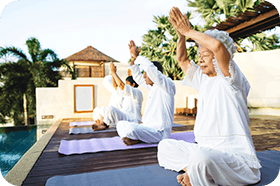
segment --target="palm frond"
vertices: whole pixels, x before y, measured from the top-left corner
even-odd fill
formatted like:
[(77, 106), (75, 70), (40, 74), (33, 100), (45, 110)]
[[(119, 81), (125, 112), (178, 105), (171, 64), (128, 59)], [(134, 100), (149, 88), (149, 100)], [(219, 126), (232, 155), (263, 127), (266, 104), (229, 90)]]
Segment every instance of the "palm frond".
[(33, 37), (29, 38), (26, 42), (27, 48), (28, 46), (28, 51), (32, 59), (32, 62), (35, 63), (38, 61), (38, 57), (40, 53), (41, 46), (39, 41), (37, 41), (39, 40)]
[(30, 61), (27, 58), (27, 57), (23, 52), (22, 50), (12, 46), (13, 47), (9, 47), (3, 48), (5, 47), (0, 47), (0, 58), (2, 58), (2, 57), (7, 55), (11, 55), (18, 58), (19, 59), (23, 59), (27, 61)]
[(47, 61), (47, 58), (49, 57), (52, 59), (50, 60), (55, 60), (57, 59), (57, 55), (53, 50), (49, 49), (45, 49), (40, 51), (39, 52), (38, 60), (41, 61)]

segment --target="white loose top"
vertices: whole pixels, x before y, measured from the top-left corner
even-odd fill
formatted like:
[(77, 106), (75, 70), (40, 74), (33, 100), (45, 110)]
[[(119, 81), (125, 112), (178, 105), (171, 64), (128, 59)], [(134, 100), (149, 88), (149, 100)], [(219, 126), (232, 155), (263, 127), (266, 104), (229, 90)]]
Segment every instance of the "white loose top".
[(142, 92), (137, 88), (131, 87), (133, 86), (127, 85), (125, 83), (124, 90), (121, 90), (118, 86), (118, 95), (123, 97), (122, 103), (122, 107), (120, 110), (125, 113), (129, 115), (131, 119), (132, 119), (136, 122), (141, 122), (141, 111), (143, 99)]
[(123, 97), (120, 95), (118, 93), (113, 86), (112, 81), (112, 75), (109, 75), (105, 76), (103, 81), (102, 83), (105, 88), (112, 93), (111, 97), (110, 98), (109, 105), (107, 106), (112, 106), (119, 109), (123, 106), (122, 105)]
[[(164, 75), (159, 71), (157, 69), (146, 57), (138, 56), (133, 66), (129, 66), (132, 72), (133, 79), (141, 86), (145, 88), (149, 91), (147, 100), (145, 108), (142, 119), (143, 125), (150, 126), (160, 131), (164, 131), (164, 135), (163, 138), (168, 138), (170, 135), (172, 130), (172, 126), (174, 119), (174, 96), (176, 92), (175, 84), (171, 79)], [(146, 84), (142, 74), (138, 65), (136, 64), (140, 64), (147, 74), (150, 79), (154, 83), (153, 86)]]
[(250, 87), (249, 83), (243, 74), (232, 59), (229, 66), (231, 77), (225, 77), (219, 67), (217, 62), (213, 62), (218, 75), (214, 77), (209, 77), (201, 72), (200, 67), (193, 62), (191, 62), (191, 66), (182, 82), (183, 85), (188, 85), (199, 91), (198, 102), (198, 109), (195, 123), (194, 132), (196, 140), (200, 146), (208, 147), (226, 151), (238, 156), (247, 164), (252, 168), (260, 168), (261, 166), (257, 158), (249, 128), (249, 116), (247, 106), (247, 97)]

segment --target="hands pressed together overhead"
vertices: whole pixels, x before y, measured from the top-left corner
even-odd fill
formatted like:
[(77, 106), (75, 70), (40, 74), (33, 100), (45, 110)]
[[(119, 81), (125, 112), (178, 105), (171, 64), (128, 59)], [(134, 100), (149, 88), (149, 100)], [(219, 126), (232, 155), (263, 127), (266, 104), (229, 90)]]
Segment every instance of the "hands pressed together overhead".
[(140, 53), (141, 49), (141, 46), (139, 47), (136, 46), (133, 40), (131, 40), (129, 44), (128, 44), (131, 57), (132, 58), (136, 59)]
[(173, 7), (170, 11), (170, 15), (169, 20), (170, 22), (178, 33), (180, 35), (186, 35), (192, 28), (188, 18), (186, 14), (184, 16), (181, 12), (178, 7)]

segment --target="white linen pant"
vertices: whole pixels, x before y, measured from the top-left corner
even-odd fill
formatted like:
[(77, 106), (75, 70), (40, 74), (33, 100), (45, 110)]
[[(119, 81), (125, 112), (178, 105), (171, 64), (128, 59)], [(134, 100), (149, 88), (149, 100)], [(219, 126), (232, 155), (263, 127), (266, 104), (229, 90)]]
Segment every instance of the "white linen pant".
[(134, 121), (134, 119), (132, 118), (127, 114), (116, 108), (112, 106), (107, 106), (109, 107), (104, 106), (100, 108), (97, 107), (94, 111), (93, 118), (94, 120), (98, 119), (98, 114), (102, 115), (104, 117), (103, 122), (112, 127), (115, 127), (118, 122), (122, 120), (129, 121)]
[(134, 122), (122, 121), (121, 121), (117, 123), (117, 127), (116, 127), (118, 134), (121, 138), (126, 137), (127, 137), (134, 140), (140, 140), (146, 143), (157, 143), (163, 139), (163, 137), (164, 131), (159, 131), (152, 127), (143, 125), (144, 124), (139, 124)]
[(238, 186), (251, 184), (256, 183), (260, 180), (260, 173), (259, 169), (254, 169), (250, 168), (247, 164), (245, 164), (241, 157), (225, 152), (205, 147), (200, 147), (198, 144), (190, 143), (180, 140), (169, 139), (165, 139), (160, 142), (158, 146), (158, 157), (159, 165), (167, 169), (174, 170), (178, 172), (183, 169), (187, 167), (187, 172), (192, 186), (215, 186), (219, 185), (226, 186)]

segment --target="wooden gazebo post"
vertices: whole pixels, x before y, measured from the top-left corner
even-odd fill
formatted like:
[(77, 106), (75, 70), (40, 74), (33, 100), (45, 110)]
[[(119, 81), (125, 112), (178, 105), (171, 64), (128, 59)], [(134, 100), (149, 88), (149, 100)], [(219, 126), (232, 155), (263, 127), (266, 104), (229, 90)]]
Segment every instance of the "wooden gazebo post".
[(100, 64), (102, 68), (102, 77), (105, 77), (105, 65), (103, 61), (100, 63)]

